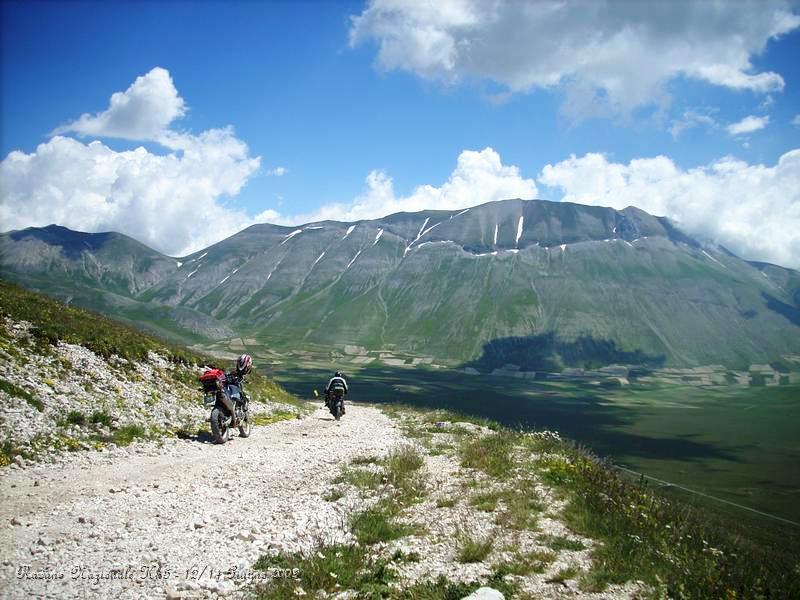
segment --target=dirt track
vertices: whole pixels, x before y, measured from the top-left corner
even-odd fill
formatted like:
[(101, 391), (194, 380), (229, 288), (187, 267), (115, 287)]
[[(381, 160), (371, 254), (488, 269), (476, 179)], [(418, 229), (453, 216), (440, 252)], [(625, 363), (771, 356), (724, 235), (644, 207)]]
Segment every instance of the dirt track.
[[(255, 428), (251, 437), (216, 446), (203, 440), (166, 440), (162, 444), (151, 442), (113, 451), (74, 453), (55, 464), (4, 470), (0, 474), (0, 592), (3, 597), (120, 597), (124, 598), (236, 596), (242, 581), (230, 575), (247, 576), (252, 563), (269, 548), (293, 550), (311, 546), (316, 539), (343, 537), (345, 514), (353, 507), (320, 500), (339, 464), (358, 454), (382, 454), (404, 439), (394, 423), (376, 409), (351, 405), (338, 425), (323, 408), (304, 418)], [(114, 569), (125, 576), (120, 579), (107, 579)], [(26, 565), (31, 567), (27, 577), (20, 578)], [(58, 579), (37, 579), (40, 575)]]

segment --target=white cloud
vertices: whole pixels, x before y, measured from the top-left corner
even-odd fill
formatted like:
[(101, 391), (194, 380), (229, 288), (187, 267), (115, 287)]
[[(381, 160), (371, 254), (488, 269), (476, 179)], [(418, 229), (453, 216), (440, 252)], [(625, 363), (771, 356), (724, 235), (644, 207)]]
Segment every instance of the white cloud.
[(233, 234), (254, 222), (245, 213), (225, 207), (221, 198), (236, 195), (260, 166), (260, 157), (250, 157), (247, 145), (236, 137), (232, 128), (213, 129), (194, 135), (168, 130), (167, 125), (184, 112), (184, 102), (178, 95), (167, 70), (156, 68), (138, 79), (127, 91), (114, 94), (108, 110), (93, 117), (86, 115), (64, 128), (81, 134), (156, 141), (170, 152), (164, 155), (155, 154), (142, 147), (120, 153), (97, 141), (86, 143), (59, 135), (40, 145), (30, 155), (20, 151), (11, 152), (0, 164), (0, 178), (3, 182), (0, 198), (0, 220), (5, 230), (56, 223), (80, 231), (120, 231), (167, 254), (180, 255), (199, 249)]
[(76, 121), (57, 128), (53, 134), (60, 134), (72, 132), (83, 136), (106, 137), (136, 140), (151, 140), (158, 141), (167, 130), (170, 123), (184, 115), (186, 111), (185, 102), (178, 94), (169, 72), (161, 67), (155, 67), (145, 75), (138, 77), (132, 85), (124, 92), (117, 92), (112, 95), (107, 110), (94, 115), (84, 114)]
[(791, 124), (795, 125), (796, 126), (800, 126), (800, 114), (798, 114), (792, 119)]
[(687, 233), (716, 241), (745, 259), (766, 261), (794, 268), (800, 267), (800, 149), (785, 153), (775, 166), (753, 165), (728, 157), (706, 166), (685, 170), (679, 168), (667, 157), (636, 159), (627, 164), (610, 162), (604, 155), (591, 153), (579, 158), (573, 156), (554, 165), (544, 166), (538, 182), (563, 190), (563, 200), (585, 204), (609, 206), (619, 209), (632, 205), (656, 215), (665, 215), (675, 220)]
[(765, 48), (766, 43), (800, 26), (800, 16), (793, 13), (789, 3), (782, 0), (743, 0), (733, 3), (695, 2), (688, 3), (586, 2), (495, 0), (440, 0), (431, 4), (404, 0), (371, 0), (362, 13), (351, 18), (350, 41), (352, 47), (371, 39), (378, 45), (377, 64), (384, 70), (403, 69), (427, 78), (450, 83), (472, 78), (493, 80), (516, 92), (562, 85), (568, 94), (563, 109), (571, 118), (618, 112), (626, 114), (639, 107), (656, 105), (663, 108), (669, 101), (663, 83), (681, 75), (725, 87), (766, 93), (783, 90), (785, 80), (776, 72), (755, 72), (751, 59)]
[(681, 118), (673, 121), (669, 129), (672, 136), (676, 139), (686, 130), (696, 127), (716, 127), (716, 121), (708, 114), (691, 110), (684, 112)]
[(726, 129), (730, 135), (734, 136), (746, 134), (754, 132), (764, 128), (769, 124), (769, 116), (759, 117), (750, 115), (738, 122), (730, 125)]
[(197, 137), (183, 138), (184, 155), (155, 155), (140, 147), (131, 151), (117, 152), (97, 141), (85, 144), (67, 137), (57, 136), (37, 147), (33, 153), (11, 152), (0, 164), (0, 177), (3, 181), (3, 201), (0, 205), (0, 221), (7, 230), (55, 223), (81, 231), (120, 231), (167, 254), (182, 255), (204, 247), (235, 233), (252, 222), (245, 214), (224, 207), (218, 200), (223, 195), (236, 195), (259, 164), (259, 158), (248, 158), (247, 147), (228, 130), (211, 130)]
[(266, 174), (269, 176), (275, 176), (280, 177), (288, 173), (288, 169), (284, 167), (279, 166), (272, 169), (267, 170)]
[(353, 221), (364, 219), (374, 219), (398, 212), (413, 212), (429, 209), (461, 209), (496, 200), (515, 198), (531, 199), (538, 194), (534, 180), (521, 177), (518, 167), (503, 165), (499, 153), (488, 147), (481, 151), (464, 151), (459, 155), (455, 169), (441, 186), (420, 185), (408, 196), (399, 196), (395, 193), (392, 179), (383, 171), (371, 171), (366, 180), (366, 191), (349, 203), (328, 204), (311, 214), (275, 217), (274, 210), (271, 215), (274, 223), (297, 224), (324, 220)]

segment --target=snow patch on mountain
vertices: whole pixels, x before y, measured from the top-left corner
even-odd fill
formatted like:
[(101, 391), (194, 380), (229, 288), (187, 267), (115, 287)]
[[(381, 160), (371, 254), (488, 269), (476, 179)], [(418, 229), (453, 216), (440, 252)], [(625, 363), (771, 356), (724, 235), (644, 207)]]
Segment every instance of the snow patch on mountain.
[(361, 254), (362, 250), (359, 250), (351, 260), (345, 269), (345, 271), (349, 269), (359, 256)]
[(218, 285), (221, 285), (227, 281), (231, 276), (236, 274), (240, 268), (241, 267), (238, 267), (235, 269), (228, 275), (220, 281)]
[(284, 244), (298, 234), (302, 233), (303, 229), (297, 229), (288, 234), (281, 243), (282, 246)]

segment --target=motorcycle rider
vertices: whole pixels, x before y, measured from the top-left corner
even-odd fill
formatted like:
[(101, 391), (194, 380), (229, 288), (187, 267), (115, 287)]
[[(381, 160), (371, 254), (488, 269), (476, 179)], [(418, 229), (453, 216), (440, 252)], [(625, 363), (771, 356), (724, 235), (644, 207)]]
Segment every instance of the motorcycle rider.
[[(330, 408), (330, 402), (333, 390), (338, 389), (342, 389), (345, 396), (348, 392), (348, 386), (346, 381), (341, 372), (336, 371), (333, 377), (329, 381), (325, 389), (325, 403), (326, 407)], [(344, 405), (343, 403), (342, 408), (343, 415), (345, 412)]]
[[(250, 355), (246, 354), (242, 354), (237, 360), (234, 370), (226, 374), (226, 378), (227, 384), (238, 386), (242, 395), (244, 395), (243, 385), (245, 376), (252, 371), (252, 359)], [(231, 427), (235, 427), (238, 426), (238, 419), (231, 403), (230, 409), (232, 416), (232, 422)]]

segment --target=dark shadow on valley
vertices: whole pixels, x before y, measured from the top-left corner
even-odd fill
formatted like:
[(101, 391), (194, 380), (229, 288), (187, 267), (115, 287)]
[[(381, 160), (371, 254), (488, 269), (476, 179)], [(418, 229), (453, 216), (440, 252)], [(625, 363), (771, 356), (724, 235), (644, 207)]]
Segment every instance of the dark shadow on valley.
[[(366, 367), (351, 373), (344, 372), (352, 389), (346, 401), (379, 404), (404, 404), (427, 409), (441, 408), (494, 420), (510, 427), (555, 430), (604, 456), (654, 458), (685, 461), (715, 459), (742, 462), (735, 454), (735, 448), (722, 447), (681, 437), (657, 438), (644, 436), (621, 430), (635, 421), (636, 415), (624, 408), (612, 405), (607, 396), (607, 391), (591, 385), (574, 382), (558, 384), (505, 377), (472, 375), (450, 370), (434, 371), (423, 369), (378, 367)], [(314, 390), (322, 391), (331, 373), (320, 369), (287, 368), (270, 373), (290, 392), (304, 399), (314, 399)]]
[(516, 365), (526, 371), (559, 371), (563, 366), (593, 369), (612, 364), (622, 364), (656, 368), (664, 365), (666, 357), (662, 355), (648, 354), (640, 350), (626, 351), (619, 348), (614, 340), (598, 339), (588, 335), (582, 335), (571, 341), (559, 340), (553, 332), (531, 336), (497, 338), (484, 344), (482, 353), (479, 358), (464, 365), (482, 372), (490, 372), (507, 364)]

